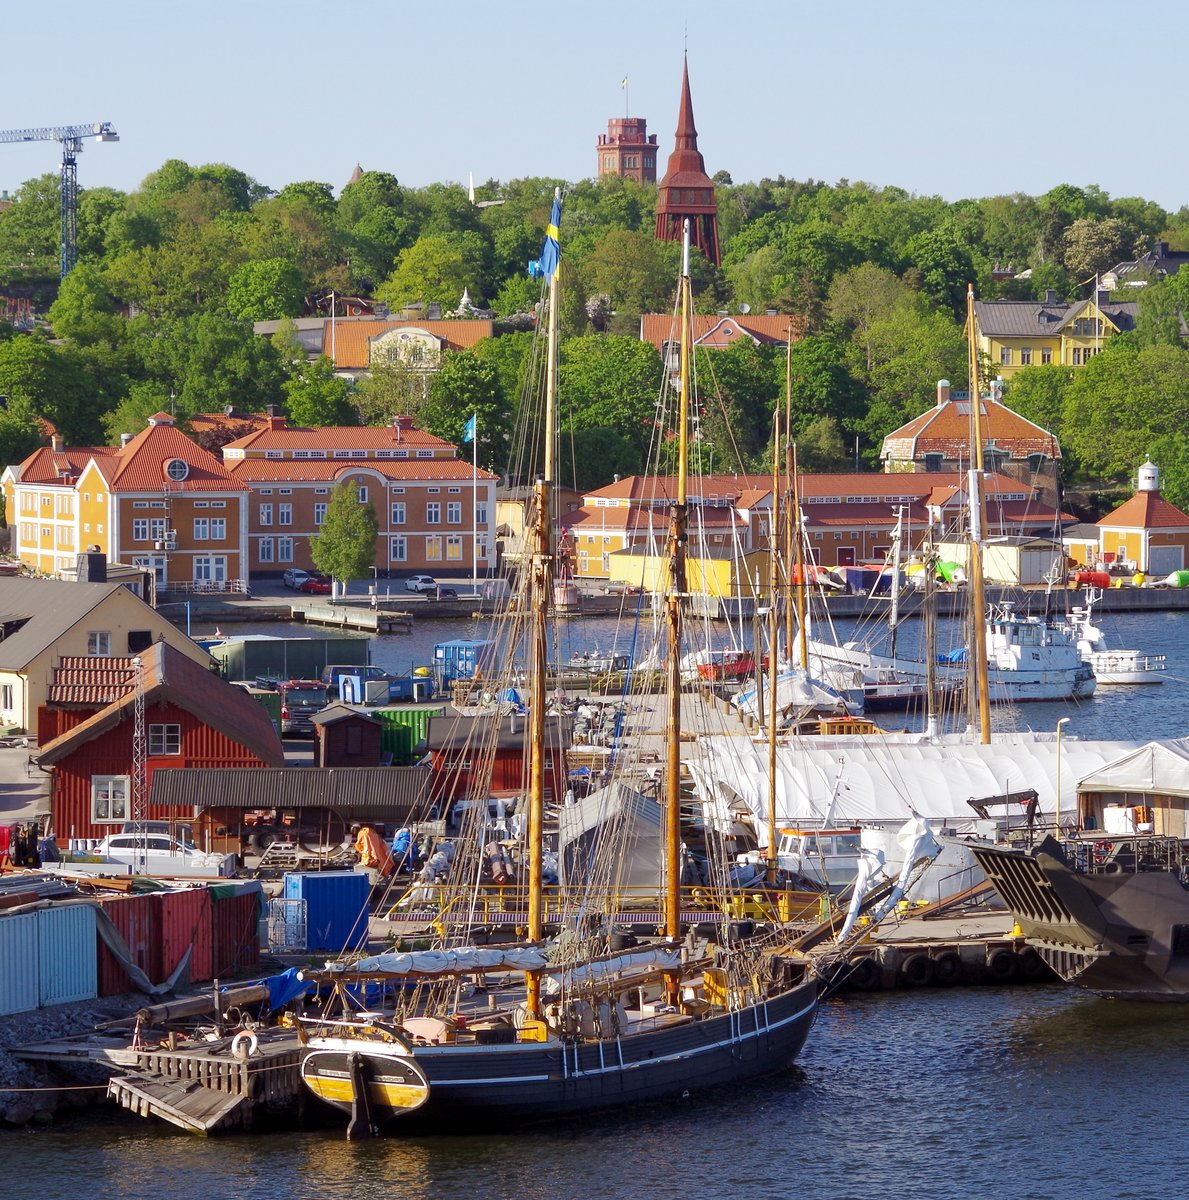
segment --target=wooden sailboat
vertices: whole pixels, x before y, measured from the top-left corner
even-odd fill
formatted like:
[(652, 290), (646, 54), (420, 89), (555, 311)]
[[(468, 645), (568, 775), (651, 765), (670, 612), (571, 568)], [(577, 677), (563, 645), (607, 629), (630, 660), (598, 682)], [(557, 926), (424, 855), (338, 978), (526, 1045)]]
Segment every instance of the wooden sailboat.
[[(781, 956), (777, 933), (770, 942), (726, 937), (703, 940), (683, 920), (681, 801), (682, 684), (680, 663), (686, 598), (687, 453), (690, 296), (687, 229), (681, 284), (681, 388), (677, 491), (671, 511), (665, 609), (668, 698), (664, 745), (659, 939), (613, 952), (590, 936), (593, 897), (617, 904), (613, 890), (584, 892), (582, 918), (551, 918), (562, 927), (557, 939), (547, 940), (544, 903), (546, 622), (554, 581), (550, 498), (553, 470), (553, 370), (548, 371), (545, 469), (536, 487), (535, 548), (532, 561), (532, 643), (530, 671), (525, 943), (502, 947), (473, 946), (449, 938), (440, 948), (331, 965), (313, 975), (347, 1001), (353, 988), (379, 982), (402, 989), (404, 1004), (393, 1016), (366, 1013), (310, 1024), (303, 1076), (313, 1093), (352, 1115), (353, 1133), (420, 1124), (472, 1130), (471, 1119), (545, 1120), (675, 1096), (784, 1069), (794, 1060), (812, 1024), (818, 1003), (818, 984), (799, 961)], [(555, 256), (549, 282), (550, 348), (555, 351), (558, 286)], [(490, 1006), (466, 1011), (464, 995), (477, 981)], [(440, 1013), (432, 1013), (428, 1001), (433, 992), (444, 1001)], [(554, 201), (552, 236), (560, 219), (560, 197)]]

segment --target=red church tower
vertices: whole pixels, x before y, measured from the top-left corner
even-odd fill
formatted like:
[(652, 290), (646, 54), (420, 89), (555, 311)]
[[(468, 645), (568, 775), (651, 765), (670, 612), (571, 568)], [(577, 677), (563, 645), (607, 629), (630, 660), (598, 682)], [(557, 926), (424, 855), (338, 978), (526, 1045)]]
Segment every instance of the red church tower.
[(705, 171), (704, 159), (698, 148), (688, 77), (688, 61), (684, 65), (675, 148), (669, 159), (666, 173), (659, 186), (656, 216), (655, 236), (660, 240), (681, 241), (683, 221), (689, 218), (691, 229), (691, 243), (716, 265), (720, 264), (714, 184)]

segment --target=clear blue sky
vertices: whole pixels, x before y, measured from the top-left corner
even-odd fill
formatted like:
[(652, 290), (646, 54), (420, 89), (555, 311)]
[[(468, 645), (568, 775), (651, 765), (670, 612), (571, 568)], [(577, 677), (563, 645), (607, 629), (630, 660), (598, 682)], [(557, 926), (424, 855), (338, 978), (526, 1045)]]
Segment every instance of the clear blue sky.
[[(80, 185), (131, 189), (167, 159), (229, 163), (271, 187), (309, 178), (342, 187), (355, 165), (388, 171), (408, 185), (542, 175), (575, 180), (595, 173), (595, 141), (610, 116), (623, 115), (625, 74), (632, 115), (646, 117), (664, 156), (672, 149), (685, 26), (699, 139), (710, 173), (726, 168), (737, 182), (772, 176), (872, 182), (949, 199), (1097, 183), (1113, 196), (1140, 195), (1174, 211), (1189, 201), (1182, 133), (1184, 94), (1179, 56), (1189, 41), (1189, 5), (1180, 0), (999, 1), (993, 5), (943, 0), (756, 0), (752, 3), (558, 2), (316, 3), (306, 0), (113, 1), (107, 5), (60, 0), (49, 7), (10, 3), (0, 21), (3, 94), (0, 129), (110, 120), (122, 136), (119, 144), (88, 144), (79, 164)], [(0, 189), (58, 168), (57, 146), (0, 144)]]

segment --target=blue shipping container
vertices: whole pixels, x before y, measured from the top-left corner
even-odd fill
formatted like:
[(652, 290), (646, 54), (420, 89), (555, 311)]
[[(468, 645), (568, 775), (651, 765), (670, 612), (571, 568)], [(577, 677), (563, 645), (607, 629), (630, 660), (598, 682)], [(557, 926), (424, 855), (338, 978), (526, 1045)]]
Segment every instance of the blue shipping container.
[(98, 985), (96, 911), (91, 904), (55, 905), (37, 912), (39, 953), (39, 1004), (45, 1006), (96, 998)]
[(0, 917), (0, 1015), (32, 1011), (38, 1007), (39, 993), (39, 953), (37, 912)]
[(360, 871), (291, 872), (284, 876), (283, 898), (287, 900), (304, 900), (306, 904), (306, 950), (338, 952), (363, 946), (368, 938), (368, 903), (370, 884), (368, 876)]

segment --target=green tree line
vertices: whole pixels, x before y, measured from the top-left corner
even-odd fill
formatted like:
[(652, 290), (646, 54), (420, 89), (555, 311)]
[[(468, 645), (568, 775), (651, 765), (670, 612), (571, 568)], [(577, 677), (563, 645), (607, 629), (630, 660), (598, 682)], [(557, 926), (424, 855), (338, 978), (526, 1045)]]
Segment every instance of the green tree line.
[[(79, 266), (58, 286), (58, 195), (53, 174), (26, 182), (0, 216), (0, 294), (31, 297), (48, 319), (30, 333), (0, 326), (0, 459), (13, 463), (44, 439), (43, 417), (73, 443), (114, 441), (160, 408), (178, 414), (279, 405), (300, 423), (375, 422), (409, 411), (433, 432), (457, 441), (469, 415), (478, 412), (480, 464), (500, 472), (532, 470), (509, 456), (540, 368), (528, 333), (541, 292), (524, 268), (539, 252), (555, 185), (564, 186), (561, 406), (571, 443), (564, 481), (586, 488), (644, 466), (664, 367), (655, 349), (638, 341), (640, 313), (671, 310), (679, 250), (652, 238), (656, 188), (627, 181), (490, 180), (479, 189), (481, 208), (455, 183), (409, 189), (385, 171), (368, 171), (340, 190), (313, 180), (271, 189), (225, 163), (197, 167), (171, 159), (130, 194), (100, 187), (79, 193)], [(695, 254), (694, 291), (700, 311), (788, 313), (805, 331), (787, 362), (783, 350), (749, 342), (695, 357), (701, 400), (697, 443), (703, 466), (726, 470), (763, 468), (773, 407), (783, 403), (788, 378), (801, 461), (814, 470), (875, 463), (882, 436), (929, 404), (938, 377), (967, 386), (961, 311), (968, 282), (985, 298), (1082, 297), (1093, 274), (1141, 254), (1160, 238), (1176, 248), (1189, 244), (1189, 208), (1173, 214), (1139, 197), (1115, 199), (1093, 186), (950, 202), (892, 187), (777, 179), (735, 185), (723, 172), (716, 179), (723, 262), (719, 268)], [(1019, 373), (1008, 398), (1060, 436), (1072, 469), (1110, 477), (1134, 472), (1137, 449), (1166, 456), (1166, 479), (1173, 490), (1189, 467), (1184, 406), (1183, 283), (1172, 279), (1142, 290), (1139, 327), (1076, 374), (1038, 366)], [(356, 388), (335, 377), (329, 361), (308, 362), (290, 327), (269, 340), (253, 335), (253, 320), (297, 318), (330, 292), (374, 296), (396, 313), (416, 303), (457, 307), (463, 292), (496, 315), (499, 336), (452, 355), (430, 380), (399, 365), (378, 368)]]

